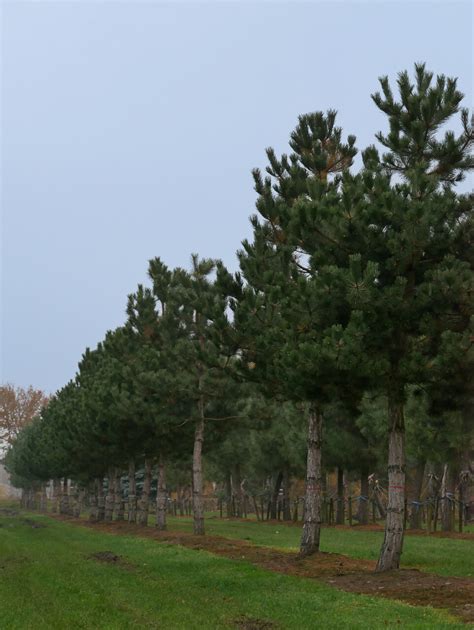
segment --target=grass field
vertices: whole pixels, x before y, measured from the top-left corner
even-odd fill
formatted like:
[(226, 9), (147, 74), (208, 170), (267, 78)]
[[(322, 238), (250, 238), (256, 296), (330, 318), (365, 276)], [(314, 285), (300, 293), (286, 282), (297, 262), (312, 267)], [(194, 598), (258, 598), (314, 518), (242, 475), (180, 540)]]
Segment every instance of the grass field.
[[(238, 628), (242, 629), (369, 628), (401, 627), (406, 628), (467, 628), (442, 611), (410, 606), (394, 601), (343, 592), (314, 580), (283, 575), (257, 568), (244, 561), (233, 561), (202, 551), (196, 551), (130, 536), (118, 536), (86, 529), (36, 514), (10, 516), (2, 514), (0, 521), (0, 629), (39, 630), (81, 628), (113, 629), (132, 628)], [(212, 523), (227, 535), (249, 534), (258, 539), (258, 526), (281, 546), (293, 546), (298, 535), (298, 529), (286, 528), (282, 535), (268, 525), (246, 524), (240, 530), (235, 522)], [(118, 562), (100, 562), (91, 555), (105, 550), (121, 557)], [(182, 519), (173, 519), (172, 527), (189, 527), (189, 523)]]

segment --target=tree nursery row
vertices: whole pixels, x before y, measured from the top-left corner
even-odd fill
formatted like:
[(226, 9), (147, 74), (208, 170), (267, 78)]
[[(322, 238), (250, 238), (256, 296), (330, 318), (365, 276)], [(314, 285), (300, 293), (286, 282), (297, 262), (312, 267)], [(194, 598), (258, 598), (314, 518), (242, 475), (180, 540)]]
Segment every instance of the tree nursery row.
[(400, 72), (394, 90), (385, 76), (371, 100), (385, 116), (387, 129), (376, 134), (376, 143), (358, 152), (355, 135), (344, 136), (332, 111), (302, 115), (290, 137), (288, 154), (278, 155), (269, 147), (265, 172), (255, 169), (256, 214), (251, 217), (253, 235), (237, 253), (240, 271), (232, 274), (221, 261), (193, 255), (190, 269), (169, 269), (159, 257), (149, 261), (148, 281), (128, 297), (125, 324), (109, 332), (94, 350), (86, 349), (74, 378), (55, 394), (31, 424), (21, 431), (6, 455), (6, 464), (16, 485), (24, 489), (25, 506), (37, 502), (46, 507), (46, 483), (56, 510), (77, 515), (87, 503), (91, 520), (124, 519), (146, 525), (151, 498), (156, 504), (156, 528), (166, 528), (166, 514), (192, 512), (195, 535), (205, 534), (205, 511), (213, 509), (224, 515), (302, 521), (301, 555), (318, 552), (322, 523), (385, 521), (385, 534), (376, 570), (398, 569), (406, 526), (450, 529), (471, 519), (473, 439), (472, 212), (473, 195), (461, 183), (473, 168), (473, 124), (454, 78), (435, 76), (419, 63), (412, 74)]

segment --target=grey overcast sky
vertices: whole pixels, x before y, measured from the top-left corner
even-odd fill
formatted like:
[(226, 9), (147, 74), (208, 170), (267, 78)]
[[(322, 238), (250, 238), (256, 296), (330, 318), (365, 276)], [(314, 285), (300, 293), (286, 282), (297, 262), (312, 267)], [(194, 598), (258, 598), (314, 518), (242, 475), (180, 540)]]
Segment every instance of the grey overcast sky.
[(472, 2), (277, 2), (206, 3), (104, 2), (3, 2), (2, 7), (2, 119), (1, 138), (2, 160), (2, 380), (24, 386), (31, 384), (52, 392), (72, 377), (85, 346), (95, 346), (107, 330), (123, 323), (126, 295), (146, 279), (147, 260), (159, 254), (169, 266), (187, 266), (191, 252), (220, 258), (235, 269), (235, 250), (250, 233), (248, 218), (255, 206), (250, 168), (265, 165), (264, 148), (270, 145), (282, 152), (299, 113), (335, 107), (345, 132), (357, 135), (359, 148), (373, 141), (373, 135), (386, 124), (368, 96), (378, 88), (377, 77), (385, 73), (395, 79), (397, 72), (424, 60), (434, 72), (457, 76), (468, 106), (472, 104)]

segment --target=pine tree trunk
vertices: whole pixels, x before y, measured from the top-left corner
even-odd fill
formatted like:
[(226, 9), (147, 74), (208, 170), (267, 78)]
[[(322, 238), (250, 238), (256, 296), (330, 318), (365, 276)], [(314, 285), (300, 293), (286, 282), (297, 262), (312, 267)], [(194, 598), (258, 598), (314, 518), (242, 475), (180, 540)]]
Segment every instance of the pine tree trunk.
[(61, 514), (68, 514), (69, 508), (68, 482), (69, 481), (65, 478), (64, 477), (63, 481), (61, 497), (61, 509), (60, 507)]
[(52, 513), (60, 513), (61, 488), (61, 482), (57, 479), (53, 479), (53, 484), (52, 507)]
[(322, 435), (322, 428), (323, 420), (321, 411), (318, 405), (311, 404), (308, 417), (307, 452), (307, 461), (304, 518), (304, 522), (300, 548), (300, 555), (309, 555), (319, 551), (321, 522), (321, 498), (322, 476), (321, 457)]
[(193, 502), (193, 533), (197, 535), (201, 535), (205, 534), (204, 521), (203, 496), (202, 450), (204, 435), (204, 410), (202, 401), (200, 401), (200, 417), (196, 424), (194, 440), (193, 459), (193, 486), (192, 490)]
[(145, 459), (144, 478), (142, 493), (139, 502), (138, 523), (143, 526), (147, 526), (148, 522), (149, 508), (149, 501), (151, 488), (152, 474), (153, 463), (151, 459), (146, 457)]
[(89, 522), (98, 522), (98, 486), (100, 480), (96, 479), (90, 483), (89, 488)]
[(420, 529), (422, 526), (422, 513), (421, 498), (425, 468), (425, 461), (421, 461), (417, 463), (415, 472), (414, 487), (414, 497), (410, 513), (410, 529)]
[(288, 464), (284, 466), (283, 473), (282, 485), (283, 491), (283, 519), (286, 521), (291, 521), (291, 515), (290, 492), (290, 476)]
[(227, 491), (226, 508), (227, 518), (232, 518), (233, 515), (234, 517), (232, 506), (232, 478), (230, 473), (229, 473), (226, 478), (226, 493)]
[(166, 476), (165, 478), (166, 469), (163, 457), (160, 453), (158, 461), (157, 497), (156, 500), (156, 528), (161, 531), (165, 531), (167, 529), (166, 518), (167, 496), (166, 483)]
[(233, 494), (235, 501), (235, 512), (234, 517), (242, 518), (243, 503), (242, 490), (242, 481), (240, 469), (240, 465), (236, 464), (234, 467), (234, 471), (232, 476)]
[(128, 506), (128, 521), (132, 523), (136, 522), (137, 518), (137, 507), (136, 484), (136, 479), (135, 460), (130, 458), (129, 464), (128, 477), (129, 483)]
[(100, 522), (105, 519), (105, 510), (106, 498), (104, 494), (103, 481), (102, 477), (97, 480), (97, 521)]
[(122, 480), (121, 476), (120, 471), (116, 473), (115, 489), (114, 498), (114, 507), (115, 519), (118, 521), (123, 521), (125, 517), (125, 513), (123, 495)]
[(403, 390), (395, 382), (388, 396), (389, 442), (388, 467), (388, 503), (384, 539), (376, 569), (377, 573), (399, 569), (403, 546), (405, 501), (405, 451), (404, 442), (405, 434), (404, 417)]
[(178, 507), (180, 516), (184, 516), (185, 515), (184, 506), (184, 489), (178, 486)]
[(369, 514), (369, 490), (368, 471), (365, 467), (361, 471), (360, 496), (359, 503), (358, 516), (359, 524), (366, 525), (368, 524)]
[(345, 520), (344, 485), (344, 472), (342, 468), (338, 466), (337, 471), (337, 499), (336, 520), (337, 525), (344, 525)]
[(47, 500), (46, 483), (43, 483), (41, 487), (40, 506), (40, 511), (45, 512), (47, 512)]
[(83, 508), (83, 505), (85, 497), (85, 489), (81, 487), (77, 492), (76, 500), (74, 506), (73, 514), (75, 518), (80, 518), (81, 513)]
[(114, 494), (115, 488), (115, 480), (116, 474), (114, 470), (110, 469), (108, 476), (108, 488), (107, 493), (105, 499), (105, 512), (104, 521), (113, 521), (113, 515), (115, 498)]
[(282, 482), (283, 476), (282, 472), (279, 472), (276, 479), (272, 494), (270, 506), (270, 518), (276, 521), (277, 517), (277, 504), (280, 490)]
[(78, 501), (78, 492), (79, 492), (78, 488), (77, 483), (71, 482), (70, 487), (69, 494), (69, 498), (68, 515), (74, 517), (75, 515), (76, 505)]
[(443, 471), (440, 494), (441, 528), (443, 532), (448, 532), (453, 531), (453, 503), (455, 480), (455, 476), (452, 465), (445, 464)]

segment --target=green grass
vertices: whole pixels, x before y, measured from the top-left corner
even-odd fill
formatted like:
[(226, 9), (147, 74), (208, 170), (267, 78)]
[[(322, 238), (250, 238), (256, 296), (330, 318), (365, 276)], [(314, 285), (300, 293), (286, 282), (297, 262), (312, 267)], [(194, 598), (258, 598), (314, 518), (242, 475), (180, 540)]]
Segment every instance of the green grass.
[[(406, 535), (401, 565), (447, 576), (455, 576), (474, 577), (474, 565), (473, 540), (468, 540), (430, 537), (424, 535), (416, 536)], [(293, 550), (298, 549), (301, 527), (270, 523), (261, 523), (254, 521), (244, 521), (210, 518), (206, 522), (206, 530), (207, 534), (247, 540), (255, 544)], [(349, 529), (341, 529), (328, 527), (322, 529), (321, 546), (323, 551), (345, 554), (352, 557), (377, 560), (383, 537), (383, 532), (364, 531), (357, 528)], [(192, 531), (192, 518), (186, 517), (169, 518), (170, 529)]]
[[(231, 561), (208, 553), (129, 536), (117, 536), (83, 528), (31, 513), (30, 518), (46, 526), (35, 529), (23, 522), (24, 515), (10, 517), (0, 514), (0, 629), (5, 630), (58, 630), (74, 628), (109, 630), (134, 628), (197, 629), (236, 628), (236, 620), (244, 617), (272, 621), (280, 629), (311, 629), (316, 628), (341, 629), (401, 627), (406, 628), (466, 628), (441, 611), (411, 606), (393, 601), (345, 593), (315, 581), (274, 573), (257, 568), (244, 561)], [(110, 551), (121, 556), (127, 564), (104, 564), (90, 558), (90, 553)]]

